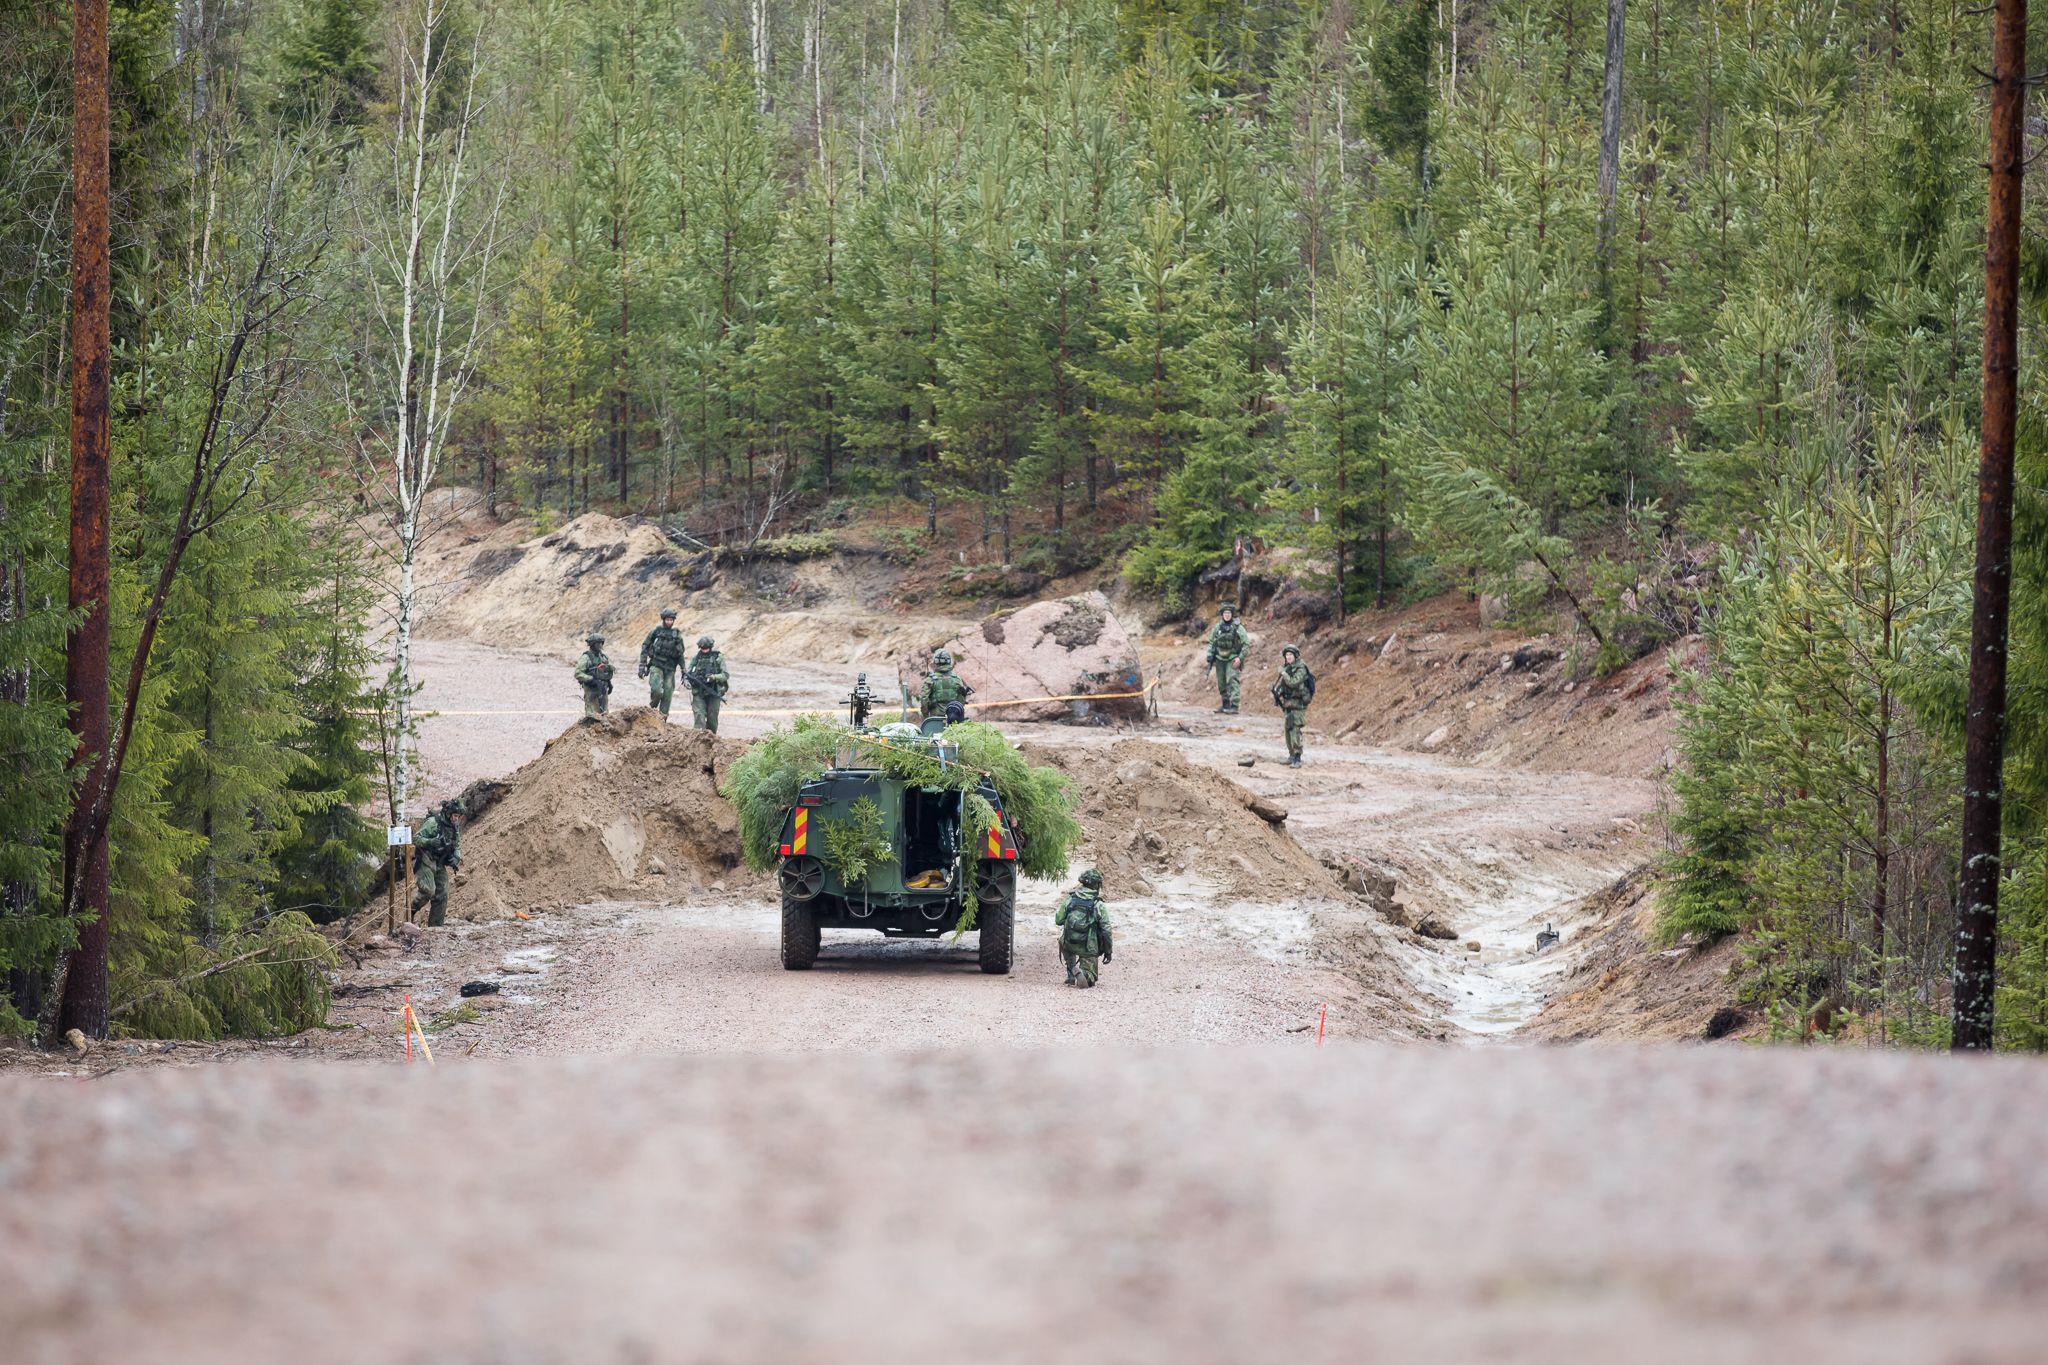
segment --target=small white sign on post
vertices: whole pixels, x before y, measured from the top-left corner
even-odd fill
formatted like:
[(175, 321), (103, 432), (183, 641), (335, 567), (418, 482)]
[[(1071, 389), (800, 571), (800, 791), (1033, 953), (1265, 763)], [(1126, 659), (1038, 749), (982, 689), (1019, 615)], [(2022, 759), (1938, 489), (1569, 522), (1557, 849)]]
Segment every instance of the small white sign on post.
[(410, 846), (413, 842), (413, 836), (412, 827), (408, 825), (396, 825), (387, 827), (387, 845), (391, 847)]

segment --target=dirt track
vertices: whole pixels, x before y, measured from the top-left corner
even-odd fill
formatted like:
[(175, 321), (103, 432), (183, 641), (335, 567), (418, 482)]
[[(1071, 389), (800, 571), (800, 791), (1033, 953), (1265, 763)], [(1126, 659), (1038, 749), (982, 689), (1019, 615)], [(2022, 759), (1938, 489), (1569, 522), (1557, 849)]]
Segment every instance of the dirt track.
[(254, 1066), (119, 1076), (93, 1085), (0, 1079), (0, 1338), (21, 1365), (97, 1362), (777, 1362), (1605, 1362), (2001, 1365), (2037, 1361), (2048, 1320), (2048, 1175), (2037, 1146), (2048, 1121), (2048, 1072), (2027, 1061), (1776, 1052), (1469, 1051), (1341, 1045), (1310, 1050), (956, 1051), (938, 1054), (589, 1058), (454, 1069)]
[[(1575, 773), (1500, 771), (1398, 750), (1315, 744), (1304, 769), (1286, 769), (1277, 712), (1250, 701), (1242, 715), (1222, 718), (1201, 706), (1167, 703), (1160, 724), (1141, 731), (1289, 809), (1288, 828), (1304, 846), (1361, 857), (1399, 877), (1401, 901), (1445, 918), (1462, 936), (1448, 945), (1389, 929), (1380, 936), (1384, 949), (1423, 993), (1432, 1028), (1328, 973), (1310, 972), (1310, 905), (1322, 891), (1277, 882), (1266, 894), (1225, 895), (1201, 873), (1229, 850), (1207, 852), (1179, 876), (1125, 863), (1105, 833), (1080, 854), (1110, 872), (1112, 908), (1162, 947), (1187, 946), (1141, 965), (1136, 951), (1113, 964), (1111, 986), (1155, 998), (1131, 1012), (1151, 1022), (1135, 1034), (1114, 1026), (1085, 1029), (1078, 1040), (1105, 1044), (1142, 1040), (1252, 1041), (1273, 1037), (1310, 1004), (1337, 1003), (1341, 1031), (1371, 1036), (1504, 1033), (1533, 1015), (1574, 958), (1574, 937), (1589, 920), (1581, 901), (1649, 857), (1637, 823), (1657, 800), (1650, 781)], [(695, 1016), (701, 1001), (720, 999), (719, 1010), (749, 1012), (725, 996), (761, 985), (731, 980), (700, 930), (721, 925), (755, 936), (759, 965), (772, 966), (775, 922), (761, 890), (746, 896), (737, 877), (731, 894), (671, 885), (630, 920), (602, 975), (581, 967), (548, 983), (554, 997), (602, 995), (637, 1036), (687, 1038), (723, 1029)], [(572, 690), (562, 663), (546, 656), (431, 640), (420, 646), (426, 705), (445, 711), (562, 708)], [(436, 793), (515, 769), (573, 717), (440, 717), (426, 722), (424, 745)], [(735, 707), (770, 710), (829, 705), (849, 680), (846, 668), (734, 658)], [(1272, 979), (1285, 1007), (1244, 1011), (1234, 1032), (1180, 1014), (1203, 967), (1206, 962), (1255, 981), (1287, 967), (1294, 975)], [(1021, 740), (1078, 750), (1094, 763), (1119, 738), (1114, 730), (1050, 725), (1005, 726)], [(606, 1037), (550, 1026), (548, 1049), (571, 1052), (609, 1048)], [(698, 919), (694, 928), (661, 926), (707, 900), (726, 905), (742, 922)], [(1548, 921), (1565, 935), (1562, 949), (1535, 955), (1534, 935)], [(765, 731), (772, 717), (732, 717), (721, 730), (742, 736)], [(1027, 888), (1025, 910), (1050, 917), (1053, 888)], [(1122, 835), (1126, 817), (1111, 809), (1090, 825)], [(890, 1008), (878, 992), (850, 1010), (881, 1015)], [(575, 941), (583, 930), (557, 918), (545, 931)], [(879, 937), (848, 935), (827, 962)], [(903, 943), (889, 951), (908, 960), (935, 948)], [(453, 967), (434, 978), (444, 995), (461, 982)], [(1041, 1036), (1039, 1022), (1018, 1021), (1021, 1037)], [(920, 1036), (891, 1034), (886, 1045), (917, 1045)], [(486, 1029), (485, 1055), (508, 1030)], [(1133, 889), (1139, 876), (1151, 877), (1153, 896)], [(454, 1003), (429, 994), (431, 1009)]]

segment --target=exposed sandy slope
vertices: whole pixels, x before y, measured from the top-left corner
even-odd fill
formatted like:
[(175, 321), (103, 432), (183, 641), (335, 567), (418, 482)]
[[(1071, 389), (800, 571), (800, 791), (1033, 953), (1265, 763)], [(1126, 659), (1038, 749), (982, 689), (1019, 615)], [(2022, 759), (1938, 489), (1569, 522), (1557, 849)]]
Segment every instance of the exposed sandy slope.
[(1294, 1050), (957, 1051), (939, 1054), (594, 1058), (455, 1068), (240, 1067), (124, 1075), (88, 1086), (0, 1079), (0, 1339), (20, 1364), (455, 1361), (515, 1365), (689, 1362), (1446, 1362), (1948, 1365), (2036, 1362), (2048, 1323), (2048, 1174), (2037, 1145), (2048, 1119), (2048, 1071), (2030, 1060), (1712, 1051), (1467, 1051), (1340, 1046)]
[(1758, 1008), (1739, 1008), (1728, 975), (1740, 963), (1742, 943), (1733, 937), (1710, 944), (1652, 945), (1649, 936), (1656, 907), (1654, 882), (1645, 874), (1622, 879), (1588, 901), (1597, 917), (1581, 936), (1581, 951), (1538, 1015), (1515, 1035), (1523, 1041), (1658, 1042), (1712, 1037), (1749, 1038), (1765, 1031)]
[[(1449, 594), (1401, 611), (1361, 614), (1302, 638), (1292, 635), (1292, 626), (1252, 619), (1253, 650), (1243, 673), (1246, 708), (1270, 706), (1266, 690), (1276, 675), (1283, 645), (1299, 643), (1320, 681), (1310, 723), (1326, 741), (1431, 753), (1482, 767), (1640, 777), (1653, 775), (1671, 763), (1671, 650), (1653, 653), (1606, 678), (1571, 678), (1571, 637), (1564, 633), (1539, 636), (1481, 625), (1477, 606)], [(1215, 690), (1204, 671), (1201, 651), (1190, 637), (1154, 636), (1147, 640), (1146, 661), (1167, 683), (1167, 697), (1213, 707)], [(1697, 657), (1699, 642), (1690, 640), (1676, 651), (1681, 658)]]
[(573, 663), (588, 630), (603, 632), (617, 662), (637, 662), (639, 645), (666, 606), (679, 608), (678, 626), (692, 639), (706, 632), (727, 643), (744, 638), (743, 652), (756, 657), (853, 663), (892, 661), (905, 652), (946, 639), (963, 624), (955, 619), (875, 611), (875, 590), (895, 575), (870, 567), (873, 556), (849, 554), (793, 565), (699, 574), (703, 588), (692, 588), (691, 570), (707, 558), (671, 542), (655, 524), (639, 518), (615, 519), (593, 511), (543, 535), (528, 521), (493, 522), (480, 516), (450, 521), (428, 542), (417, 569), (420, 602), (416, 632), (422, 640), (455, 640), (553, 654)]

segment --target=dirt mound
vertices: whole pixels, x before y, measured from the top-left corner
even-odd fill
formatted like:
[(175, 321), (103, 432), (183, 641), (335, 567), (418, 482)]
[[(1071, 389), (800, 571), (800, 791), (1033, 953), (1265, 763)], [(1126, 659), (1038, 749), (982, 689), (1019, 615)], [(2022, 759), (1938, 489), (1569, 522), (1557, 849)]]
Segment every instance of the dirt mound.
[(450, 905), (452, 916), (486, 921), (600, 899), (650, 899), (719, 880), (734, 885), (750, 876), (742, 866), (737, 813), (716, 790), (725, 770), (744, 748), (742, 742), (663, 722), (654, 710), (632, 706), (602, 718), (583, 718), (548, 744), (542, 756), (512, 774), (508, 790), (481, 813), (462, 839), (462, 864)]
[(1152, 893), (1155, 881), (1191, 874), (1211, 879), (1225, 897), (1262, 901), (1299, 896), (1343, 898), (1346, 894), (1334, 876), (1284, 830), (1285, 810), (1230, 781), (1210, 768), (1189, 761), (1170, 744), (1130, 737), (1102, 750), (1083, 751), (1025, 741), (1019, 748), (1030, 763), (1060, 768), (1077, 782), (1077, 812), (1088, 838), (1076, 861), (1093, 860), (1110, 882), (1110, 895)]
[[(913, 652), (899, 661), (899, 677), (917, 691), (937, 647), (949, 648), (956, 660), (960, 676), (975, 690), (974, 703), (1099, 692), (1138, 690), (1138, 652), (1101, 592), (1090, 592), (1066, 598), (1042, 602), (965, 627), (940, 645)], [(1057, 719), (1074, 713), (1067, 702), (1044, 702), (980, 712), (979, 717), (1009, 721)], [(1142, 701), (1094, 704), (1112, 715), (1119, 705), (1132, 715), (1143, 714)]]

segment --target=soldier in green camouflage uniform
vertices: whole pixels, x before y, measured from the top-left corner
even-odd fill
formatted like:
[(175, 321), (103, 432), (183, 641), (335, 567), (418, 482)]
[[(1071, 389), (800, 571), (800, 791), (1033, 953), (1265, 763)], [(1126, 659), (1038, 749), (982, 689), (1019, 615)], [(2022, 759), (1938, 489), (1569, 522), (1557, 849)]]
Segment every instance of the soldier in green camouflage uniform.
[(661, 624), (648, 634), (641, 649), (638, 676), (649, 681), (651, 707), (658, 708), (666, 720), (669, 714), (675, 683), (675, 673), (684, 661), (686, 646), (680, 633), (674, 626), (676, 610), (668, 607), (661, 612)]
[(574, 676), (582, 688), (586, 716), (601, 716), (606, 714), (615, 670), (602, 648), (606, 638), (600, 634), (592, 633), (585, 637), (587, 649), (577, 662)]
[(1097, 983), (1100, 964), (1111, 961), (1112, 945), (1111, 927), (1100, 896), (1103, 879), (1099, 871), (1091, 868), (1080, 875), (1080, 887), (1071, 893), (1055, 915), (1055, 924), (1061, 928), (1060, 951), (1067, 970), (1066, 984), (1089, 988)]
[(690, 687), (694, 728), (717, 732), (719, 711), (729, 686), (729, 678), (722, 654), (715, 649), (712, 637), (704, 636), (698, 642), (698, 653), (692, 658), (686, 671), (686, 681)]
[(1221, 610), (1220, 619), (1208, 637), (1206, 659), (1215, 672), (1221, 703), (1216, 711), (1223, 714), (1237, 714), (1240, 701), (1240, 669), (1249, 649), (1249, 636), (1237, 619), (1234, 606), (1226, 605)]
[(926, 675), (920, 695), (921, 715), (926, 718), (945, 714), (947, 703), (957, 701), (963, 705), (974, 690), (954, 673), (954, 659), (947, 649), (939, 649), (933, 656), (931, 672)]
[(1301, 767), (1306, 710), (1314, 695), (1317, 680), (1301, 660), (1299, 649), (1291, 644), (1282, 648), (1282, 663), (1278, 678), (1271, 688), (1271, 694), (1276, 705), (1281, 708), (1285, 716), (1284, 733), (1289, 756), (1288, 767)]
[(444, 924), (453, 871), (460, 864), (458, 820), (462, 810), (460, 802), (452, 799), (441, 803), (436, 813), (428, 817), (415, 833), (415, 856), (416, 890), (410, 909), (415, 911), (423, 904), (431, 904), (427, 925), (438, 926)]

